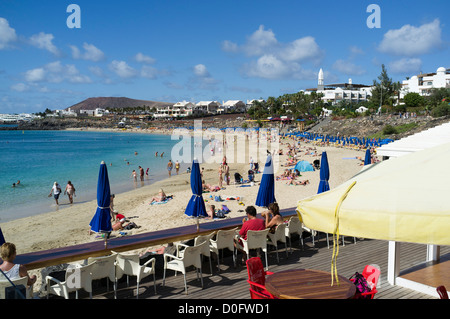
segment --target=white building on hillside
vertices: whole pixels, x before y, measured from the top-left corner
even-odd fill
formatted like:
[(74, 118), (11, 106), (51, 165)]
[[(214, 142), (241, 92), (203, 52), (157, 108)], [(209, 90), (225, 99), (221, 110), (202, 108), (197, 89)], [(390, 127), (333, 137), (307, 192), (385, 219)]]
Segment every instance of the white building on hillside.
[(104, 115), (108, 115), (109, 113), (109, 111), (105, 109), (100, 108), (96, 108), (94, 111), (94, 116), (98, 117), (102, 117)]
[(239, 100), (229, 100), (225, 102), (224, 101), (222, 105), (225, 112), (237, 112), (241, 113), (246, 111), (246, 105), (243, 101)]
[(216, 101), (201, 101), (197, 103), (196, 102), (195, 108), (197, 112), (203, 112), (203, 114), (217, 114), (218, 112), (219, 107), (221, 106), (220, 102)]
[(263, 99), (254, 99), (252, 100), (247, 100), (246, 107), (247, 110), (253, 106), (253, 102), (258, 102), (262, 103), (266, 101)]
[(322, 100), (327, 103), (336, 104), (341, 101), (356, 102), (356, 103), (368, 101), (372, 94), (371, 93), (372, 87), (367, 85), (359, 84), (353, 84), (351, 79), (346, 83), (329, 84), (325, 85), (324, 80), (323, 70), (321, 68), (318, 75), (318, 84), (317, 88), (306, 89), (304, 94), (310, 94), (314, 92), (323, 94)]
[(413, 93), (418, 93), (423, 96), (427, 96), (431, 93), (431, 89), (436, 88), (450, 88), (450, 70), (443, 67), (439, 67), (435, 73), (427, 73), (423, 74), (415, 75), (408, 79), (402, 82), (402, 88), (400, 96), (402, 98), (408, 93), (415, 92)]
[(173, 105), (163, 106), (158, 107), (156, 112), (153, 116), (156, 118), (164, 118), (181, 117), (185, 117), (193, 114), (193, 110), (195, 106), (192, 102), (182, 101), (183, 102), (178, 102)]

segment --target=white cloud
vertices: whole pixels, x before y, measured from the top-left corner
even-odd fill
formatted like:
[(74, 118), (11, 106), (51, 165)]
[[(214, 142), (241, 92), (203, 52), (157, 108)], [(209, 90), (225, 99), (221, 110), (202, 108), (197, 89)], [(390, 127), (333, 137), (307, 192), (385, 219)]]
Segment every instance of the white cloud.
[(217, 90), (217, 86), (216, 85), (219, 81), (212, 77), (207, 68), (204, 64), (198, 64), (193, 67), (193, 72), (194, 76), (189, 79), (187, 84), (186, 85), (187, 88), (191, 90), (195, 89), (212, 90)]
[(113, 60), (109, 66), (112, 71), (122, 78), (128, 78), (135, 77), (138, 73), (135, 69), (131, 67), (124, 61), (121, 61)]
[(284, 47), (284, 49), (280, 51), (280, 57), (287, 61), (301, 61), (309, 59), (314, 59), (322, 54), (320, 49), (313, 37), (308, 36), (303, 38), (295, 40)]
[(153, 58), (144, 54), (140, 52), (136, 54), (134, 58), (135, 58), (136, 61), (141, 63), (152, 64), (156, 62), (157, 61)]
[(61, 54), (59, 50), (52, 42), (54, 38), (55, 37), (51, 34), (41, 32), (39, 33), (31, 36), (30, 39), (30, 44), (38, 48), (46, 50), (57, 56)]
[(144, 65), (141, 69), (141, 73), (140, 71), (141, 76), (147, 78), (151, 79), (155, 79), (157, 76), (159, 72), (156, 68), (146, 65)]
[(238, 45), (235, 43), (228, 40), (226, 40), (222, 42), (222, 50), (228, 52), (237, 52), (238, 50)]
[(286, 64), (273, 55), (264, 55), (257, 60), (257, 61), (250, 64), (247, 73), (249, 76), (258, 77), (269, 79), (274, 79), (286, 76), (290, 70)]
[(15, 30), (9, 26), (9, 22), (5, 19), (0, 17), (0, 50), (4, 49), (10, 46), (10, 43), (16, 41), (17, 37)]
[(405, 25), (399, 29), (390, 30), (384, 34), (384, 37), (378, 48), (380, 52), (397, 55), (412, 56), (428, 53), (434, 49), (439, 47), (442, 43), (440, 21), (439, 19), (436, 19), (428, 24), (424, 24), (419, 27), (409, 25)]
[(98, 66), (91, 66), (88, 68), (91, 73), (99, 77), (104, 77), (105, 75), (102, 69)]
[(403, 58), (398, 60), (394, 61), (389, 64), (389, 70), (393, 72), (391, 73), (398, 74), (411, 74), (418, 73), (422, 67), (422, 63), (421, 59), (417, 58)]
[(349, 61), (348, 61), (340, 59), (334, 63), (332, 67), (336, 70), (347, 75), (361, 75), (365, 73), (366, 71), (361, 67)]
[(209, 73), (205, 65), (201, 64), (198, 64), (194, 66), (193, 71), (196, 76), (203, 77), (208, 77), (209, 75)]
[(20, 92), (24, 92), (28, 90), (29, 88), (29, 86), (23, 83), (19, 83), (12, 85), (10, 88), (15, 91)]
[(45, 70), (42, 68), (37, 68), (30, 70), (26, 71), (25, 76), (26, 81), (31, 82), (36, 82), (43, 81), (45, 77)]
[(267, 50), (270, 50), (279, 44), (272, 30), (264, 30), (264, 26), (260, 25), (257, 31), (256, 31), (247, 39), (247, 43), (244, 45), (244, 49), (248, 55), (253, 56), (258, 56), (267, 53)]
[(70, 45), (70, 47), (72, 51), (72, 57), (75, 59), (79, 59), (88, 60), (96, 62), (103, 60), (105, 58), (105, 54), (102, 51), (92, 44), (89, 44), (85, 42), (83, 45), (84, 53), (80, 53), (82, 52), (76, 46), (72, 45)]
[(29, 70), (25, 72), (25, 80), (32, 83), (41, 82), (62, 83), (60, 82), (67, 81), (73, 83), (89, 83), (92, 81), (88, 76), (80, 74), (79, 70), (73, 65), (63, 65), (60, 61), (56, 61), (48, 64), (42, 67)]
[(264, 78), (268, 79), (291, 78), (301, 79), (307, 77), (312, 73), (302, 68), (301, 63), (311, 62), (316, 63), (322, 59), (323, 53), (319, 46), (316, 42), (314, 37), (308, 36), (296, 39), (288, 43), (282, 43), (277, 40), (273, 30), (265, 30), (264, 26), (260, 25), (258, 29), (248, 37), (245, 43), (241, 45), (235, 43), (228, 40), (222, 41), (222, 50), (228, 52), (242, 52), (251, 57), (257, 57), (257, 59), (245, 64), (242, 70), (247, 76)]

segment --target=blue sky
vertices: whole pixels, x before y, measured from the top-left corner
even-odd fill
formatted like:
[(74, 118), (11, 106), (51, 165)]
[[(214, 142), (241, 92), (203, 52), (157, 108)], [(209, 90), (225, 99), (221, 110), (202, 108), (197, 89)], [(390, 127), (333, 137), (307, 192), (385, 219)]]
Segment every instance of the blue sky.
[[(58, 1), (44, 0), (40, 1), (2, 0), (0, 4), (0, 113), (40, 112), (46, 108), (55, 109), (66, 108), (87, 98), (99, 96), (123, 96), (131, 98), (169, 102), (213, 100), (246, 100), (278, 96), (317, 86), (317, 73), (321, 67), (324, 71), (326, 84), (348, 81), (350, 77), (354, 83), (371, 84), (381, 71), (381, 64), (385, 64), (391, 77), (399, 81), (420, 72), (435, 72), (440, 65), (450, 69), (449, 25), (447, 20), (450, 4), (449, 0), (432, 0), (427, 2), (411, 0), (355, 0), (351, 1), (251, 0), (234, 1), (170, 0), (88, 1), (84, 0)], [(66, 21), (71, 13), (65, 11), (71, 3), (80, 6), (81, 28), (68, 28)], [(366, 12), (369, 4), (377, 4), (380, 9), (380, 28), (369, 28), (366, 21), (373, 12)]]

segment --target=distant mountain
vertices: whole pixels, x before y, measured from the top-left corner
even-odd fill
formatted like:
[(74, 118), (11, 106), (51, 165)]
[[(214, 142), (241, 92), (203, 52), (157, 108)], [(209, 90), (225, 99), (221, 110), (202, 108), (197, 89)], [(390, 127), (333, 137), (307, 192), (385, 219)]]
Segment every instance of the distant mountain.
[(96, 108), (100, 108), (104, 109), (109, 108), (130, 108), (146, 106), (151, 108), (154, 107), (169, 105), (173, 105), (174, 103), (143, 100), (139, 100), (122, 97), (92, 97), (94, 98), (89, 98), (83, 101), (73, 105), (69, 107), (72, 111), (85, 110), (95, 110)]

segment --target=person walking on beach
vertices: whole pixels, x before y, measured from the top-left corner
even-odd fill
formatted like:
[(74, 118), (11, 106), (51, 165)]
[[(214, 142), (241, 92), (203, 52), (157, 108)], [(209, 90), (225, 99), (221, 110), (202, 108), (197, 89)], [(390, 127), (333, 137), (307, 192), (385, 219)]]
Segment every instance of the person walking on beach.
[(221, 166), (220, 164), (219, 169), (219, 187), (222, 188), (223, 176), (222, 164)]
[(171, 160), (170, 159), (167, 165), (167, 169), (169, 174), (169, 178), (171, 176), (171, 172), (173, 167), (173, 164)]
[(64, 194), (65, 196), (67, 193), (69, 200), (70, 204), (73, 204), (73, 197), (75, 193), (75, 189), (71, 181), (68, 181), (65, 189)]
[(178, 175), (180, 166), (180, 162), (179, 164), (178, 159), (175, 164), (176, 172), (177, 176)]
[(59, 205), (58, 199), (61, 192), (61, 188), (59, 184), (55, 181), (50, 193), (48, 196), (49, 197), (51, 197), (52, 196), (52, 192), (57, 206), (58, 205)]

